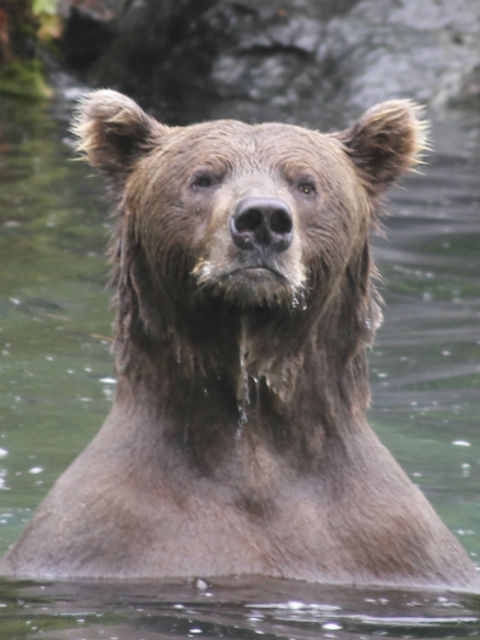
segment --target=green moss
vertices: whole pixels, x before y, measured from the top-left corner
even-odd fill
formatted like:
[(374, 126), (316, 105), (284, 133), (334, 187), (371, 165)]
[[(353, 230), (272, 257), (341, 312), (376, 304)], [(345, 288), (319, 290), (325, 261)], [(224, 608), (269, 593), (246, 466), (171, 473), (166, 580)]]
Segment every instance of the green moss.
[(45, 44), (51, 45), (60, 38), (62, 29), (61, 22), (58, 12), (58, 0), (33, 0), (32, 5), (32, 12), (36, 19), (37, 25), (36, 38)]
[(54, 15), (57, 10), (58, 0), (33, 0), (32, 5), (32, 10), (35, 15), (43, 13)]
[(16, 60), (0, 69), (0, 93), (2, 93), (36, 99), (47, 99), (51, 97), (52, 93), (45, 80), (42, 64), (39, 60), (21, 61)]

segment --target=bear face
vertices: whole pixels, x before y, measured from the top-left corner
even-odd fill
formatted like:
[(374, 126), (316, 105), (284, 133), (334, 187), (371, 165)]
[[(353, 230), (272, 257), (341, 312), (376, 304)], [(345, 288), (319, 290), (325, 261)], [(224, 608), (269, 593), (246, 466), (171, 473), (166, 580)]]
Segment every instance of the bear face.
[[(355, 239), (361, 234), (365, 238), (370, 214), (367, 198), (354, 197), (361, 189), (356, 172), (345, 161), (340, 142), (319, 134), (310, 135), (298, 128), (284, 125), (261, 125), (254, 127), (241, 123), (224, 121), (193, 126), (171, 134), (161, 147), (141, 160), (126, 185), (126, 206), (136, 217), (137, 233), (143, 240), (150, 267), (162, 282), (167, 282), (174, 273), (172, 287), (177, 288), (187, 275), (193, 276), (189, 293), (193, 295), (195, 288), (207, 289), (239, 307), (289, 305), (309, 288), (309, 274), (319, 270), (314, 265), (316, 258), (321, 255), (323, 273), (340, 273), (351, 256)], [(178, 265), (183, 263), (186, 272), (179, 278)]]
[(75, 128), (89, 163), (104, 170), (111, 179), (131, 235), (140, 240), (154, 283), (174, 299), (183, 296), (191, 300), (196, 290), (220, 296), (240, 308), (282, 305), (293, 306), (300, 300), (320, 295), (326, 298), (334, 283), (352, 261), (358, 262), (375, 220), (379, 194), (416, 161), (423, 144), (423, 126), (416, 118), (415, 107), (405, 101), (385, 103), (367, 113), (353, 128), (339, 134), (327, 135), (293, 126), (274, 123), (251, 126), (237, 121), (219, 121), (178, 128), (166, 128), (144, 114), (132, 101), (111, 91), (99, 91), (86, 99)]

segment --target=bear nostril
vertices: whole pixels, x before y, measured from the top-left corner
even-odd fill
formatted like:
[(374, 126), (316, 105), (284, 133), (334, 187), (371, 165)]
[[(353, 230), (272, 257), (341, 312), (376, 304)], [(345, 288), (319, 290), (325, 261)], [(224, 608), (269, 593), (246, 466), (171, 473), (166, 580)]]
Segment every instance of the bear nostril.
[(236, 230), (240, 233), (255, 231), (262, 223), (262, 213), (257, 209), (248, 209), (242, 212), (235, 218), (235, 224)]
[(248, 197), (241, 200), (230, 220), (230, 229), (234, 243), (240, 248), (250, 250), (255, 248), (260, 249), (269, 248), (274, 251), (279, 252), (284, 251), (289, 248), (293, 237), (293, 218), (289, 207), (286, 202), (278, 198), (266, 198)]
[(273, 211), (270, 216), (270, 227), (273, 232), (279, 234), (287, 234), (291, 233), (293, 228), (293, 224), (291, 216), (289, 211), (282, 208), (280, 208)]

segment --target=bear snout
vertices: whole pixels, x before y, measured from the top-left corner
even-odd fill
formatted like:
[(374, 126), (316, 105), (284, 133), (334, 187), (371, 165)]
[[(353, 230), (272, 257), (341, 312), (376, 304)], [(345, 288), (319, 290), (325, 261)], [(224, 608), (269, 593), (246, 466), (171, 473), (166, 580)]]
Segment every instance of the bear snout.
[(241, 199), (230, 219), (230, 230), (234, 245), (243, 250), (256, 250), (262, 253), (269, 250), (280, 253), (287, 250), (292, 243), (294, 230), (292, 213), (288, 204), (283, 199), (272, 197), (249, 197)]

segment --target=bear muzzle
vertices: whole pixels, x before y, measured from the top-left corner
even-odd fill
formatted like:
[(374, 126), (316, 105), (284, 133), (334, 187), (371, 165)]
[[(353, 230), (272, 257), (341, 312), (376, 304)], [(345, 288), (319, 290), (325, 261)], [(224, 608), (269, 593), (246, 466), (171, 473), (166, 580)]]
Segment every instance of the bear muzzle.
[(230, 218), (230, 231), (234, 244), (242, 250), (255, 251), (263, 255), (269, 252), (279, 253), (285, 251), (291, 246), (294, 232), (293, 217), (289, 206), (283, 199), (272, 197), (249, 197), (242, 198)]
[(306, 281), (306, 270), (302, 262), (298, 234), (295, 228), (295, 212), (285, 199), (271, 195), (245, 195), (231, 204), (232, 197), (217, 203), (215, 219), (217, 224), (215, 232), (208, 235), (208, 241), (191, 272), (195, 279), (198, 291), (203, 296), (222, 294), (226, 300), (241, 307), (290, 305), (302, 292)]

